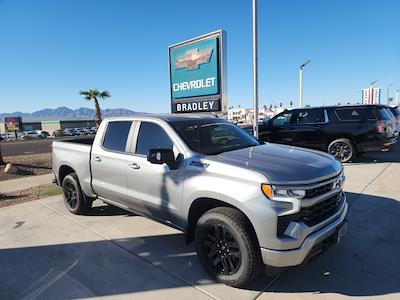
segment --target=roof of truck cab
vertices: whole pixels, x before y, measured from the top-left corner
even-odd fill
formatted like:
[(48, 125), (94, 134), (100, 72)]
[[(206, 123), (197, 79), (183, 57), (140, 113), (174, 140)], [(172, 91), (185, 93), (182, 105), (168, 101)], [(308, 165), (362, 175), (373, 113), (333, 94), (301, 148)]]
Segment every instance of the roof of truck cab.
[(143, 119), (159, 119), (163, 120), (167, 122), (188, 121), (191, 120), (200, 119), (207, 120), (220, 119), (217, 116), (208, 114), (207, 115), (203, 114), (195, 114), (191, 115), (187, 114), (183, 115), (165, 114), (138, 114), (136, 115), (129, 116), (123, 117), (113, 117), (105, 118), (105, 120), (122, 120)]
[(345, 104), (341, 105), (334, 105), (318, 106), (308, 107), (296, 108), (286, 109), (289, 110), (296, 110), (303, 109), (301, 110), (308, 109), (318, 109), (337, 108), (351, 108), (358, 107), (356, 108), (363, 107), (388, 107), (387, 105), (383, 104)]

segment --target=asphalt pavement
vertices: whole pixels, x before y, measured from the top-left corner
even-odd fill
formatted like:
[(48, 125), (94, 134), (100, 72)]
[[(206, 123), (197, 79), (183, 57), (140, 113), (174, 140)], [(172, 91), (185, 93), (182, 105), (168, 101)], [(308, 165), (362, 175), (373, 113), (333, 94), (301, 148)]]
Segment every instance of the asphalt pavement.
[[(25, 141), (23, 140), (15, 141), (1, 142), (0, 145), (2, 152), (3, 156), (26, 155), (33, 154), (48, 153), (52, 152), (51, 147), (52, 142), (60, 139), (49, 138), (44, 139), (28, 140)], [(59, 138), (64, 140), (80, 138), (78, 137), (62, 137), (64, 138)]]
[(87, 216), (78, 216), (68, 213), (60, 196), (53, 197), (0, 209), (0, 299), (61, 299), (103, 297), (114, 299), (271, 299), (330, 299), (343, 298), (400, 299), (400, 234), (400, 223), (398, 219), (400, 212), (400, 186), (395, 183), (400, 173), (400, 163), (396, 162), (399, 148), (389, 154), (386, 159), (364, 156), (361, 161), (345, 165), (346, 182), (345, 189), (350, 207), (348, 217), (348, 232), (340, 244), (336, 245), (304, 266), (289, 269), (274, 277), (260, 276), (248, 289), (236, 289), (214, 282), (201, 267), (192, 246), (185, 245), (182, 233), (169, 227), (96, 201), (95, 206)]

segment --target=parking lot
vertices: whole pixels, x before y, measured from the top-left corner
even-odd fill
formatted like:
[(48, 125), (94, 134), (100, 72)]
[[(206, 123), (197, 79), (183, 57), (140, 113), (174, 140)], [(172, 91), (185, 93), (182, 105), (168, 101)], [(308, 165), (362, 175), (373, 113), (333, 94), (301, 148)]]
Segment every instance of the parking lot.
[(400, 221), (400, 188), (397, 181), (400, 171), (400, 146), (387, 153), (371, 153), (359, 157), (356, 162), (345, 165), (346, 183), (345, 188), (350, 206), (348, 218), (348, 232), (342, 242), (304, 266), (286, 270), (279, 275), (271, 276), (262, 275), (248, 289), (237, 289), (213, 282), (200, 265), (192, 246), (185, 245), (183, 236), (180, 232), (142, 217), (134, 215), (97, 201), (89, 216), (78, 216), (68, 213), (60, 196), (53, 197), (0, 209), (0, 299), (37, 299), (105, 297), (139, 299), (294, 299), (352, 297), (391, 299), (400, 299)]

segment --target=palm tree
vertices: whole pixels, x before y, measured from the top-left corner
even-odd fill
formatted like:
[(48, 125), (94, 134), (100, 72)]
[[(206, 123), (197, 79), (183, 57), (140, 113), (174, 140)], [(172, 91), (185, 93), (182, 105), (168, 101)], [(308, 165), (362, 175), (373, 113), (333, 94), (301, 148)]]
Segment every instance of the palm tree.
[(111, 97), (110, 93), (106, 90), (102, 91), (101, 92), (96, 89), (90, 89), (86, 91), (79, 91), (80, 95), (84, 96), (85, 99), (89, 101), (93, 100), (95, 104), (96, 121), (96, 125), (97, 129), (99, 127), (102, 120), (101, 116), (101, 112), (99, 104), (98, 99), (105, 99)]

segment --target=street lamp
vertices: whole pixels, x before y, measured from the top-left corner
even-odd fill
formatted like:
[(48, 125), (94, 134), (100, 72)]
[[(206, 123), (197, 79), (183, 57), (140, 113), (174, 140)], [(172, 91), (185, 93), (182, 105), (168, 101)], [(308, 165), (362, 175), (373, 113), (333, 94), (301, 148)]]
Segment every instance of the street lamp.
[(395, 101), (396, 107), (398, 104), (398, 93), (400, 90), (400, 89), (397, 89), (395, 92)]
[(253, 44), (253, 104), (254, 108), (253, 133), (256, 138), (258, 138), (258, 54), (257, 19), (257, 0), (253, 0), (252, 3), (252, 16)]
[(392, 83), (390, 83), (387, 88), (387, 104), (389, 104), (389, 92), (390, 88), (392, 85)]
[(301, 108), (303, 105), (303, 69), (307, 64), (311, 62), (310, 60), (306, 60), (300, 67), (299, 73), (300, 81), (299, 79), (300, 83), (299, 100), (299, 107)]

